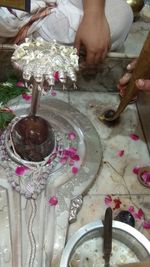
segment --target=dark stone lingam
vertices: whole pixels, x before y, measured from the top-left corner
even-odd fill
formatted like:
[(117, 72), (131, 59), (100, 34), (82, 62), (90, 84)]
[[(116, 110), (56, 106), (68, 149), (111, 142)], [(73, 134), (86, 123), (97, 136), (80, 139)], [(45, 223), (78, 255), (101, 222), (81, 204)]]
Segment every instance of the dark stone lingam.
[(22, 159), (30, 161), (39, 162), (44, 160), (44, 158), (51, 154), (54, 148), (55, 144), (55, 140), (53, 128), (51, 126), (46, 120), (38, 116), (28, 116), (21, 119), (13, 126), (12, 133), (12, 139), (14, 147), (17, 153)]

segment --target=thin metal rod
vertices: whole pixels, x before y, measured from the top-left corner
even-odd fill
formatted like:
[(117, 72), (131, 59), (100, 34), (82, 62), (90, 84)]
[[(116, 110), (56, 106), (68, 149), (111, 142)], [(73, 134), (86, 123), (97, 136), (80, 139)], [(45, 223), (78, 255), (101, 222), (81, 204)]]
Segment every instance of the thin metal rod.
[(32, 95), (31, 108), (29, 116), (34, 116), (36, 115), (39, 102), (40, 96), (39, 84), (34, 80), (33, 85), (32, 91)]

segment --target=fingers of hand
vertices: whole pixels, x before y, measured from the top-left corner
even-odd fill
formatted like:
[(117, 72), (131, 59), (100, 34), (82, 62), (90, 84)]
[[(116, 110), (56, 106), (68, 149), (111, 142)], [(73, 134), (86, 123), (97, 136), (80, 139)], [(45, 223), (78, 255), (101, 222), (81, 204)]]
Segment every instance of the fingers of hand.
[(137, 87), (141, 90), (148, 91), (150, 91), (150, 80), (144, 80), (140, 79), (136, 81), (136, 83)]
[(119, 81), (120, 84), (122, 85), (126, 85), (129, 81), (132, 75), (131, 73), (125, 73), (125, 74)]
[(133, 59), (131, 63), (127, 65), (127, 70), (131, 72), (132, 72), (135, 67), (136, 63), (137, 63), (137, 59)]

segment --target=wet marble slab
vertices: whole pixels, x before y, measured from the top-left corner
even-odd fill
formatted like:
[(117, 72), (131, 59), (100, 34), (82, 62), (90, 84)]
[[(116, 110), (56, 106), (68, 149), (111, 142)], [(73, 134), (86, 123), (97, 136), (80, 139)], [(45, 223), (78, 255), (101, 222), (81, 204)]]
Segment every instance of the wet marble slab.
[[(83, 226), (98, 219), (102, 219), (104, 218), (105, 210), (109, 206), (105, 204), (105, 195), (96, 195), (88, 193), (84, 198), (84, 200), (82, 208), (77, 217), (77, 221), (74, 223), (70, 225), (67, 239), (69, 239), (72, 235), (74, 233), (78, 230)], [(139, 219), (140, 218), (135, 219), (135, 228), (145, 235), (150, 241), (150, 230), (144, 229), (143, 224), (144, 220), (146, 221), (150, 221), (150, 215), (149, 211), (150, 207), (150, 196), (149, 194), (145, 195), (136, 194), (134, 195), (115, 195), (111, 196), (113, 200), (116, 199), (120, 201), (120, 207), (114, 210), (113, 211), (113, 219), (118, 214), (120, 210), (128, 210), (131, 206), (134, 207), (135, 212), (138, 212), (139, 209), (142, 209), (143, 213), (143, 216)]]
[[(109, 127), (103, 123), (99, 121), (98, 116), (106, 110), (111, 108), (116, 109), (120, 101), (118, 94), (93, 93), (85, 92), (80, 93), (80, 98), (78, 92), (71, 92), (70, 95), (70, 103), (77, 108), (82, 112), (90, 119), (97, 130), (100, 136), (102, 144), (103, 150), (103, 164), (101, 168), (97, 179), (91, 190), (91, 193), (98, 194), (105, 193), (126, 194), (129, 192), (132, 194), (140, 193), (138, 194), (145, 194), (150, 193), (148, 188), (144, 187), (138, 182), (137, 175), (133, 173), (134, 167), (139, 166), (141, 167), (149, 165), (150, 160), (146, 142), (144, 138), (137, 111), (136, 104), (128, 105), (128, 106), (121, 116), (119, 123), (113, 126), (114, 127)], [(138, 136), (138, 140), (133, 140), (131, 137), (132, 134), (136, 134)], [(122, 157), (118, 156), (119, 151), (123, 151)]]
[[(133, 206), (135, 212), (142, 210), (143, 214), (141, 218), (135, 219), (135, 227), (150, 240), (150, 230), (143, 227), (143, 222), (146, 221), (150, 222), (149, 207), (150, 209), (150, 189), (145, 187), (138, 182), (137, 175), (133, 173), (133, 168), (136, 166), (146, 166), (150, 164), (150, 158), (146, 142), (144, 138), (137, 110), (136, 104), (129, 105), (121, 115), (120, 122), (112, 127), (109, 127), (98, 120), (98, 115), (102, 114), (104, 110), (111, 108), (115, 109), (120, 101), (118, 94), (110, 93), (80, 92), (80, 95), (76, 92), (70, 92), (69, 97), (69, 103), (70, 103), (82, 112), (90, 119), (97, 130), (100, 136), (103, 149), (103, 161), (99, 173), (95, 182), (83, 200), (83, 205), (79, 213), (78, 212), (76, 223), (70, 224), (67, 239), (69, 239), (73, 233), (86, 224), (98, 219), (103, 219), (106, 207), (107, 207), (105, 199), (109, 196), (112, 200), (112, 204), (115, 199), (120, 201), (119, 207), (113, 210), (113, 218), (117, 215), (120, 210), (127, 210)], [(137, 140), (133, 140), (129, 135), (133, 133), (139, 137)], [(123, 155), (119, 158), (118, 154), (119, 151), (123, 151)]]

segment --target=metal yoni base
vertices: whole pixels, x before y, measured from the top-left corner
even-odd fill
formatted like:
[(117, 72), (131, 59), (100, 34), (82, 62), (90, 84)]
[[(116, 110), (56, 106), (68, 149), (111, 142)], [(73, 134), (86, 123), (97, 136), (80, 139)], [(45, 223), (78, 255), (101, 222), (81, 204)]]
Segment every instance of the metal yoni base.
[[(52, 100), (48, 99), (42, 99), (39, 110), (38, 115), (44, 118), (51, 124), (54, 130), (56, 139), (55, 156), (50, 155), (49, 159), (39, 163), (25, 161), (19, 158), (13, 151), (11, 146), (10, 133), (12, 125), (11, 123), (1, 137), (0, 148), (0, 229), (2, 233), (0, 241), (1, 264), (5, 267), (42, 267), (49, 267), (51, 261), (51, 266), (59, 266), (60, 255), (64, 245), (68, 224), (71, 201), (76, 197), (82, 195), (89, 189), (96, 177), (99, 170), (102, 156), (102, 150), (99, 137), (95, 129), (87, 117), (65, 102), (57, 100)], [(69, 161), (62, 164), (59, 153), (57, 153), (59, 149), (64, 150), (70, 147), (74, 147), (77, 151), (80, 160), (75, 163), (78, 171), (75, 175), (72, 171), (72, 167)], [(29, 114), (29, 105), (20, 105), (12, 107), (16, 114), (17, 118)], [(28, 169), (21, 175), (16, 175), (16, 168), (23, 165)], [(56, 196), (58, 200), (58, 204), (52, 207), (48, 202), (52, 196)], [(75, 140), (68, 140), (68, 134), (72, 132), (75, 133)]]

